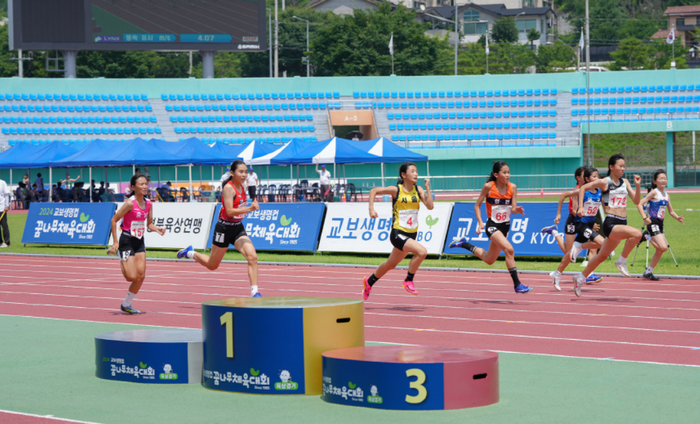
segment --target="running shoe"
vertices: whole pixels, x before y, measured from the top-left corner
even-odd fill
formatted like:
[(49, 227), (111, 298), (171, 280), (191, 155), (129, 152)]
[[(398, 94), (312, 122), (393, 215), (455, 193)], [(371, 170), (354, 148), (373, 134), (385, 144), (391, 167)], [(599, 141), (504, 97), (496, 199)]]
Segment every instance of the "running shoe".
[(653, 275), (654, 274), (650, 272), (646, 272), (643, 274), (643, 278), (648, 279), (652, 281), (658, 281), (659, 279), (657, 276)]
[(576, 262), (576, 259), (583, 249), (581, 243), (574, 241), (570, 253), (570, 258), (571, 262)]
[(526, 286), (521, 283), (516, 287), (515, 288), (515, 292), (518, 293), (524, 294), (530, 292), (532, 289), (532, 287)]
[(364, 277), (363, 280), (363, 297), (365, 301), (369, 299), (368, 298), (372, 289), (372, 288), (368, 283), (368, 277)]
[(557, 225), (555, 224), (554, 224), (553, 225), (542, 228), (541, 233), (543, 233), (553, 235), (554, 231), (557, 229)]
[(177, 257), (178, 259), (187, 258), (187, 254), (191, 251), (193, 251), (193, 250), (192, 246), (188, 246), (188, 247), (177, 252)]
[(598, 276), (595, 274), (591, 274), (586, 280), (586, 284), (597, 283), (599, 283), (603, 281), (603, 277)]
[(628, 270), (627, 267), (626, 259), (622, 257), (619, 258), (619, 259), (615, 261), (615, 265), (623, 276), (627, 277), (631, 277), (631, 275)]
[(135, 309), (130, 305), (125, 307), (124, 305), (121, 305), (121, 309), (122, 311), (132, 315), (141, 314), (141, 312)]
[(404, 281), (403, 284), (403, 286), (407, 292), (413, 295), (418, 295), (418, 291), (415, 289), (414, 284), (412, 281)]
[(261, 293), (257, 292), (255, 294), (250, 297), (262, 297)]
[(561, 276), (561, 274), (556, 271), (549, 273), (549, 275), (552, 280), (554, 287), (557, 291), (561, 291), (560, 285), (559, 284)]
[(9, 247), (7, 244), (3, 243), (1, 245), (0, 243), (0, 248), (5, 248)]
[(574, 290), (575, 294), (577, 297), (581, 297), (581, 287), (585, 284), (586, 280), (586, 279), (582, 273), (577, 273), (573, 278), (574, 286)]
[(468, 242), (466, 237), (462, 237), (462, 238), (454, 240), (450, 243), (449, 248), (457, 248), (461, 247)]

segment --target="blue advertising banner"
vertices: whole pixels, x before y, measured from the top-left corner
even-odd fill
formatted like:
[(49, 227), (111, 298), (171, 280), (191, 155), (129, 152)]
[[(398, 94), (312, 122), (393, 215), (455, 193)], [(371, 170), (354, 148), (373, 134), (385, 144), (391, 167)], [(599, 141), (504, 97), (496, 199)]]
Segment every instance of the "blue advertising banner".
[[(511, 215), (511, 227), (508, 235), (508, 239), (514, 247), (516, 256), (563, 256), (562, 252), (553, 236), (540, 233), (543, 227), (554, 224), (553, 220), (556, 216), (557, 203), (525, 203), (518, 202), (518, 206), (523, 206), (525, 214)], [(470, 243), (488, 250), (489, 240), (484, 232), (478, 235), (476, 231), (478, 224), (474, 210), (474, 203), (455, 203), (444, 248), (444, 254), (471, 254), (463, 248), (449, 248), (450, 242), (456, 238), (467, 237)], [(563, 234), (566, 216), (565, 214), (558, 226), (558, 231)], [(485, 223), (487, 219), (485, 204), (482, 204), (481, 211), (482, 218)]]
[[(312, 251), (316, 250), (325, 208), (324, 203), (297, 203), (293, 204), (277, 203), (260, 203), (260, 209), (250, 213), (243, 219), (243, 224), (256, 249), (261, 250), (305, 251)], [(214, 214), (214, 219), (208, 241), (207, 248), (211, 248), (214, 234), (214, 229), (220, 213), (221, 204), (218, 204)]]
[(106, 245), (110, 232), (110, 221), (115, 212), (115, 203), (31, 203), (28, 213), (22, 240), (22, 243), (63, 244)]

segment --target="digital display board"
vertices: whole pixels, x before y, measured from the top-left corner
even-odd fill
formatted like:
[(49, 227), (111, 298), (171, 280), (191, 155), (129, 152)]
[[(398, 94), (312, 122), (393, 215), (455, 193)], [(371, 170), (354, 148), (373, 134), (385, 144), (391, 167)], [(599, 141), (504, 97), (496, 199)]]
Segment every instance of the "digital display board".
[(10, 48), (30, 50), (159, 50), (262, 51), (267, 50), (267, 30), (264, 0), (9, 0), (8, 7), (10, 22)]

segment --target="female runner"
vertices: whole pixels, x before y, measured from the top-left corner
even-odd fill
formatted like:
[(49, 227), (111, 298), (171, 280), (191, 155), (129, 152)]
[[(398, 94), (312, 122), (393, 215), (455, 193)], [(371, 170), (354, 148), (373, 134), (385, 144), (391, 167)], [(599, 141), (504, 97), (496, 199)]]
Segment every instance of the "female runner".
[(413, 163), (408, 162), (401, 165), (399, 172), (399, 178), (396, 186), (371, 189), (369, 197), (369, 210), (371, 218), (376, 219), (378, 215), (374, 208), (374, 200), (376, 195), (391, 195), (393, 199), (393, 223), (390, 235), (390, 242), (394, 247), (387, 261), (381, 264), (370, 277), (363, 277), (363, 299), (367, 300), (374, 284), (390, 270), (394, 269), (409, 253), (413, 254), (403, 286), (407, 292), (413, 295), (419, 295), (412, 280), (420, 265), (427, 255), (427, 249), (416, 241), (418, 229), (418, 217), (421, 200), (429, 210), (433, 210), (434, 205), (430, 189), (430, 182), (428, 178), (424, 179), (425, 190), (417, 186), (418, 176), (417, 166)]
[(215, 227), (214, 238), (212, 243), (211, 256), (193, 251), (192, 245), (177, 252), (177, 258), (188, 258), (193, 259), (210, 270), (214, 270), (218, 268), (230, 243), (238, 250), (248, 262), (248, 274), (250, 282), (251, 297), (263, 297), (258, 291), (258, 271), (257, 254), (253, 244), (246, 232), (242, 222), (246, 214), (259, 209), (259, 203), (255, 199), (250, 206), (245, 206), (247, 201), (244, 186), (248, 173), (247, 165), (242, 160), (235, 160), (231, 166), (231, 175), (223, 183), (222, 206), (218, 222)]
[[(595, 221), (598, 210), (601, 204), (602, 194), (600, 189), (585, 191), (583, 200), (584, 216), (582, 217), (575, 216), (573, 223), (576, 231), (576, 236), (569, 251), (566, 252), (557, 270), (549, 274), (556, 289), (561, 290), (559, 283), (562, 273), (571, 262), (575, 262), (578, 255), (583, 249), (597, 249), (601, 247), (604, 241), (603, 237), (597, 233)], [(585, 183), (593, 182), (598, 179), (598, 171), (594, 168), (585, 168), (584, 175), (584, 179)], [(587, 280), (591, 280), (592, 275)]]
[(634, 205), (639, 204), (641, 179), (640, 175), (634, 175), (636, 189), (633, 193), (630, 182), (622, 177), (625, 171), (625, 161), (622, 154), (615, 154), (609, 158), (608, 167), (608, 177), (585, 184), (579, 193), (579, 201), (578, 216), (584, 216), (583, 198), (586, 191), (600, 188), (603, 192), (603, 203), (606, 216), (603, 226), (603, 232), (607, 237), (597, 255), (590, 260), (583, 272), (573, 276), (575, 294), (580, 297), (581, 293), (581, 288), (585, 283), (588, 276), (595, 270), (598, 265), (604, 261), (622, 240), (626, 240), (622, 253), (619, 259), (615, 261), (615, 265), (623, 276), (631, 277), (627, 267), (627, 257), (641, 238), (641, 231), (637, 229), (627, 225), (627, 213), (626, 204), (628, 195), (632, 198)]
[[(122, 206), (111, 219), (111, 229), (113, 237), (113, 243), (107, 254), (114, 254), (118, 251), (122, 273), (127, 281), (131, 282), (127, 295), (121, 306), (121, 310), (129, 314), (139, 314), (142, 313), (132, 307), (132, 302), (140, 289), (145, 278), (146, 264), (146, 252), (144, 240), (146, 229), (156, 232), (162, 236), (167, 232), (165, 228), (155, 226), (153, 222), (152, 203), (146, 197), (149, 191), (148, 182), (145, 175), (139, 172), (130, 179), (130, 193)], [(122, 218), (121, 234), (117, 240), (117, 224)]]
[[(653, 181), (651, 185), (649, 193), (645, 196), (637, 206), (647, 228), (643, 235), (649, 240), (656, 250), (650, 264), (643, 275), (643, 277), (656, 282), (660, 279), (652, 274), (653, 270), (658, 263), (662, 255), (668, 250), (668, 245), (664, 233), (664, 221), (666, 208), (668, 208), (669, 214), (684, 225), (684, 217), (676, 214), (673, 210), (669, 196), (665, 189), (668, 182), (666, 173), (662, 170), (657, 170), (653, 175)], [(644, 212), (644, 205), (648, 202), (648, 217)]]
[[(505, 261), (513, 281), (515, 293), (527, 293), (533, 289), (521, 283), (518, 276), (513, 247), (507, 238), (510, 227), (511, 214), (524, 214), (524, 209), (517, 205), (517, 186), (509, 182), (510, 176), (509, 166), (503, 161), (496, 161), (487, 182), (483, 187), (475, 206), (475, 213), (478, 223), (477, 234), (481, 234), (484, 229), (491, 242), (488, 251), (468, 243), (466, 236), (454, 241), (449, 246), (450, 248), (461, 247), (469, 251), (491, 266), (496, 261), (502, 250), (505, 254)], [(481, 215), (480, 207), (485, 199), (488, 221), (484, 224)]]

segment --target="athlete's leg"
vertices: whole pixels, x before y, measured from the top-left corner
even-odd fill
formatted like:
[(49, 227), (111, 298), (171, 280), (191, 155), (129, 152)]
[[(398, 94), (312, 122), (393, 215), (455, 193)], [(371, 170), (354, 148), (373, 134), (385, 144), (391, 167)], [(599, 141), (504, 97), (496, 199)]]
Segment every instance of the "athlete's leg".
[(589, 260), (588, 264), (582, 273), (584, 277), (587, 277), (610, 255), (623, 239), (619, 237), (619, 233), (615, 231), (620, 225), (614, 227), (612, 232), (609, 237), (605, 239), (601, 247), (596, 256)]
[(406, 243), (403, 248), (404, 253), (412, 253), (413, 256), (409, 263), (408, 272), (411, 274), (415, 274), (423, 261), (427, 256), (427, 249), (422, 245), (413, 239), (409, 239)]
[(238, 239), (234, 244), (236, 248), (244, 257), (248, 263), (248, 274), (251, 286), (257, 286), (258, 282), (258, 263), (257, 254), (253, 244), (249, 237), (243, 236)]
[(626, 241), (622, 252), (621, 257), (626, 259), (640, 240), (641, 240), (642, 234), (641, 230), (627, 225), (618, 225), (613, 228), (613, 234), (617, 233), (616, 237), (620, 237), (620, 240), (626, 239)]
[(133, 258), (133, 264), (132, 269), (135, 274), (135, 278), (131, 280), (132, 284), (130, 285), (129, 292), (136, 294), (138, 293), (145, 278), (146, 266), (146, 252), (139, 252), (134, 255), (129, 260), (131, 261)]
[[(565, 240), (563, 249), (562, 249), (565, 254), (569, 252), (571, 249), (575, 240), (576, 236), (576, 234), (566, 234), (565, 236)], [(560, 248), (562, 248), (561, 244), (560, 243)]]
[(668, 250), (668, 245), (665, 238), (663, 233), (652, 237), (651, 242), (652, 246), (654, 247), (656, 251), (651, 260), (650, 264), (650, 268), (653, 270), (658, 264), (660, 260), (662, 255)]
[[(507, 245), (510, 249), (512, 255), (513, 251), (512, 245), (508, 241), (501, 231), (495, 231), (491, 236), (488, 251), (485, 250), (479, 247), (474, 248), (473, 253), (482, 260), (489, 265), (492, 265), (498, 258), (502, 250), (503, 250), (506, 255), (506, 264), (510, 267), (508, 258), (509, 254), (504, 250)], [(514, 258), (511, 263), (514, 267)]]
[(383, 263), (378, 266), (373, 275), (378, 279), (382, 278), (387, 272), (393, 269), (407, 256), (408, 252), (405, 252), (394, 247), (388, 259)]
[(203, 254), (198, 252), (194, 252), (193, 259), (202, 265), (210, 270), (216, 270), (219, 266), (228, 248), (225, 248), (213, 245), (211, 249), (211, 254), (209, 255)]

